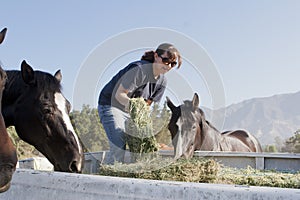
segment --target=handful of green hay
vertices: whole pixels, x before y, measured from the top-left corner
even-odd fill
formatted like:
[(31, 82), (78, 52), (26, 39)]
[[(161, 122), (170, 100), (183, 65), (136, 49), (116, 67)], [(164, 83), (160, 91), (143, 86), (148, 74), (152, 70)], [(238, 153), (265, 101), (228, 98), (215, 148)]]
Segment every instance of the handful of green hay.
[(131, 153), (131, 157), (132, 161), (135, 161), (142, 158), (142, 157), (146, 157), (153, 154), (158, 151), (158, 144), (155, 137), (153, 133), (152, 122), (150, 114), (150, 108), (146, 103), (143, 98), (132, 98), (129, 102), (129, 110), (130, 118), (126, 124), (126, 139), (129, 149)]

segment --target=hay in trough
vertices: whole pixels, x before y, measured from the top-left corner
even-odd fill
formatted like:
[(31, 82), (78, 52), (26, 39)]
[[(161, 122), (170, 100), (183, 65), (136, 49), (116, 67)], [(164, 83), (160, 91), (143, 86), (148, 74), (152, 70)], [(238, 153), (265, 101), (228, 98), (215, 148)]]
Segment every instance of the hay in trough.
[(216, 179), (220, 166), (217, 162), (211, 159), (208, 160), (204, 159), (190, 159), (188, 160), (184, 159), (180, 159), (176, 161), (170, 158), (165, 158), (160, 157), (144, 162), (137, 161), (136, 163), (125, 164), (117, 163), (113, 165), (102, 165), (100, 169), (100, 175), (123, 177), (139, 178), (157, 180), (179, 181), (190, 182), (212, 182)]
[(281, 172), (269, 170), (260, 170), (254, 169), (249, 166), (245, 169), (238, 169), (226, 167), (222, 168), (218, 174), (218, 178), (216, 182), (218, 183), (227, 184), (245, 185), (258, 186), (278, 187), (283, 188), (295, 188), (300, 189), (300, 173), (293, 173)]
[(159, 146), (153, 133), (152, 120), (150, 114), (150, 107), (146, 103), (143, 98), (132, 98), (129, 102), (129, 110), (130, 118), (126, 124), (126, 141), (128, 145), (131, 156), (132, 161), (136, 161), (143, 158), (155, 155), (158, 150), (158, 146)]
[(114, 165), (102, 165), (100, 168), (100, 175), (124, 177), (149, 179), (156, 180), (180, 181), (187, 182), (196, 182), (207, 183), (226, 184), (243, 185), (276, 187), (287, 188), (295, 188), (300, 189), (300, 172), (296, 173), (285, 173), (273, 171), (257, 170), (250, 167), (243, 169), (238, 169), (226, 167), (223, 166), (214, 160), (210, 159), (205, 159), (193, 158), (188, 160), (182, 159), (175, 161), (170, 158), (161, 158), (148, 161), (146, 162), (139, 162), (128, 164), (117, 163)]

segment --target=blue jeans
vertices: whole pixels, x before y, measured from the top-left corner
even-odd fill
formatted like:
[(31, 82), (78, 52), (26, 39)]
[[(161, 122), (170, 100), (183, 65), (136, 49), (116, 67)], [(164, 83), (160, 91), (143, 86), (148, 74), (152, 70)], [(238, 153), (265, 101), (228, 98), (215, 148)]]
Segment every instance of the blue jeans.
[(103, 126), (109, 141), (110, 150), (108, 155), (105, 160), (105, 164), (112, 164), (116, 161), (120, 162), (124, 162), (124, 157), (126, 148), (125, 133), (125, 123), (128, 119), (129, 118), (129, 114), (117, 108), (113, 107), (109, 105), (98, 105), (98, 111), (100, 119), (100, 123), (101, 122)]

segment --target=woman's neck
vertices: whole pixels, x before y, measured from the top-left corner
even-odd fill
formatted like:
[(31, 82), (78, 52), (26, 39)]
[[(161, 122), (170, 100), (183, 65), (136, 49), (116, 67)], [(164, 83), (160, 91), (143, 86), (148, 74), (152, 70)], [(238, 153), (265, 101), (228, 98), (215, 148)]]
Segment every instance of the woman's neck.
[(155, 64), (154, 62), (152, 66), (153, 74), (154, 78), (157, 79), (159, 78), (160, 74), (160, 73), (158, 68)]

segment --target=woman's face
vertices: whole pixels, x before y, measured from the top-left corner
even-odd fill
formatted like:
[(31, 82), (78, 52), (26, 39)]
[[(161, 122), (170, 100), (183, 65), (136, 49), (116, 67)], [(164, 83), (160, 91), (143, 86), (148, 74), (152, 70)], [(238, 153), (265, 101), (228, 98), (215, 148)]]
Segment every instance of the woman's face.
[(157, 75), (162, 74), (164, 74), (170, 70), (177, 65), (176, 59), (174, 60), (169, 59), (167, 52), (165, 52), (165, 53), (161, 55), (155, 54), (155, 60), (154, 62), (157, 74)]

